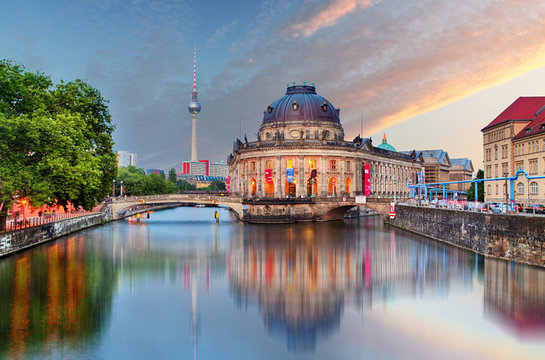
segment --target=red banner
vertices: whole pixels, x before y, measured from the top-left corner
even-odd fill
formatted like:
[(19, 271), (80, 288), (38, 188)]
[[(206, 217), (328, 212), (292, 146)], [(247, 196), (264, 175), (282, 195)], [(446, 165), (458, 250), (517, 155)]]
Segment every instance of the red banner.
[(273, 183), (272, 174), (272, 170), (270, 169), (265, 169), (265, 174), (266, 182), (270, 184)]
[(370, 196), (371, 183), (370, 178), (370, 164), (365, 163), (364, 166), (364, 195), (366, 196)]

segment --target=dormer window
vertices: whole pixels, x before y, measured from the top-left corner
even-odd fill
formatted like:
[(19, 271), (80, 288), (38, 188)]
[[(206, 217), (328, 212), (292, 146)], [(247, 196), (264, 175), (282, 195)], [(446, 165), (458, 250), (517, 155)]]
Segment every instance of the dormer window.
[(526, 133), (530, 133), (531, 131), (531, 129), (529, 128), (525, 130)]
[(297, 103), (295, 99), (294, 102), (292, 104), (292, 108), (294, 111), (298, 110), (299, 105)]
[(327, 110), (327, 104), (324, 100), (323, 106), (322, 104), (321, 108), (325, 113)]
[(272, 113), (273, 109), (270, 105), (267, 107), (267, 111), (270, 115)]

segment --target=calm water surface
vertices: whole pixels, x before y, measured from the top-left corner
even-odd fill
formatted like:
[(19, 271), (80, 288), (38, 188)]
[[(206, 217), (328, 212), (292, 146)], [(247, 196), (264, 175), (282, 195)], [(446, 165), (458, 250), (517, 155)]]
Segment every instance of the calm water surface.
[(215, 225), (212, 208), (178, 208), (154, 213), (140, 223), (125, 220), (88, 230), (4, 259), (0, 261), (0, 358), (172, 359), (427, 359), (545, 359), (545, 270), (490, 259), (382, 225), (379, 218), (363, 218), (331, 223), (261, 226), (240, 224), (225, 210), (220, 210), (221, 224)]

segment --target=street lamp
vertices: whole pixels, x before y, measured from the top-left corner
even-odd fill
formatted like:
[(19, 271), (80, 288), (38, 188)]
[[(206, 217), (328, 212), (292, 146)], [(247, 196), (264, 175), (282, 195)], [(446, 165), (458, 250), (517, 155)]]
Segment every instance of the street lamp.
[(122, 198), (123, 194), (123, 180), (121, 180), (120, 183), (120, 195)]
[(508, 200), (508, 195), (507, 180), (508, 172), (504, 172), (505, 182), (505, 198), (506, 208), (506, 212), (510, 212)]
[(112, 197), (115, 198), (115, 184), (116, 180), (114, 178), (113, 183)]

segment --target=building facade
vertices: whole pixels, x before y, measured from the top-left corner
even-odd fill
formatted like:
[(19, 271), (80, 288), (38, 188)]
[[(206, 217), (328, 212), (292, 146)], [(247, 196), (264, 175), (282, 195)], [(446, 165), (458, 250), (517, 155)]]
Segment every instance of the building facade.
[[(514, 176), (517, 170), (525, 170), (529, 176), (545, 175), (545, 111), (545, 97), (519, 97), (489, 124), (481, 130), (483, 134), (483, 155), (484, 173), (485, 179), (499, 179), (485, 182), (485, 202), (505, 202), (507, 193), (511, 191), (509, 182), (502, 178)], [(522, 174), (515, 182), (513, 192), (515, 202), (525, 204), (545, 204), (545, 179), (529, 180)]]
[(117, 152), (117, 159), (118, 167), (124, 167), (133, 166), (137, 167), (137, 154), (131, 153), (127, 151), (124, 151), (120, 150), (118, 151)]
[[(364, 193), (364, 177), (369, 176), (370, 184), (368, 195), (388, 197), (410, 197), (410, 192), (406, 184), (415, 182), (423, 160), (413, 153), (405, 154), (374, 147), (370, 139), (363, 139), (358, 136), (352, 141), (346, 141), (339, 116), (340, 110), (332, 105), (328, 100), (317, 94), (314, 86), (302, 85), (288, 86), (285, 95), (276, 100), (265, 109), (262, 123), (259, 129), (257, 141), (250, 142), (237, 139), (233, 146), (233, 152), (228, 159), (231, 192), (242, 196), (253, 197), (322, 197), (353, 196)], [(363, 172), (367, 163), (369, 174)]]

